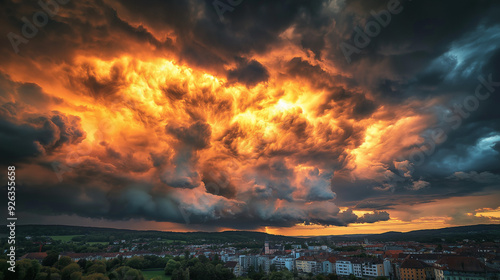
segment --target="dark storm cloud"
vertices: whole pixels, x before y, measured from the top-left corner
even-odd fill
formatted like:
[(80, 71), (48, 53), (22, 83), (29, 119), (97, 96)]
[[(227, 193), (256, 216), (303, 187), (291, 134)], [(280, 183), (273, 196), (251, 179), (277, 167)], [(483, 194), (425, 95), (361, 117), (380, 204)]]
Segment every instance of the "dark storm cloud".
[[(50, 184), (46, 186), (33, 182), (28, 187), (21, 182), (20, 186), (26, 186), (19, 188), (19, 204), (29, 212), (47, 215), (72, 214), (76, 213), (80, 216), (91, 218), (102, 218), (114, 220), (128, 220), (135, 217), (144, 217), (149, 220), (184, 222), (176, 203), (162, 193), (155, 192), (152, 185), (144, 182), (136, 181), (129, 177), (116, 176), (115, 170), (108, 165), (92, 160), (88, 160), (83, 162), (76, 168), (65, 174), (64, 181)], [(52, 167), (49, 166), (36, 175), (43, 177), (53, 175)]]
[[(311, 86), (320, 89), (324, 88), (330, 91), (338, 90), (339, 87), (337, 82), (341, 81), (348, 84), (352, 81), (345, 78), (338, 74), (333, 74), (329, 73), (323, 69), (318, 65), (313, 65), (309, 62), (304, 60), (300, 57), (294, 57), (286, 63), (285, 72), (292, 77), (297, 77), (309, 82)], [(345, 98), (349, 97), (351, 93), (342, 96), (338, 96), (338, 98), (342, 97)]]
[(176, 149), (175, 155), (173, 159), (174, 166), (166, 167), (161, 177), (163, 182), (171, 187), (180, 188), (196, 188), (201, 182), (201, 175), (197, 169), (197, 163), (198, 159), (196, 151), (208, 148), (210, 144), (211, 134), (211, 128), (209, 124), (201, 121), (197, 121), (187, 126), (179, 126), (176, 124), (167, 124), (165, 128), (167, 134), (172, 135), (176, 141), (175, 145)]
[(231, 227), (241, 229), (255, 229), (263, 226), (286, 227), (291, 227), (299, 223), (303, 223), (306, 225), (314, 224), (326, 226), (346, 226), (353, 223), (373, 223), (379, 221), (385, 221), (389, 219), (389, 215), (384, 212), (376, 212), (359, 217), (353, 213), (352, 209), (348, 209), (344, 211), (340, 211), (338, 209), (329, 209), (331, 205), (318, 203), (320, 204), (316, 207), (305, 208), (297, 204), (293, 205), (295, 208), (284, 211), (278, 211), (271, 214), (271, 209), (267, 209), (267, 205), (259, 204), (252, 205), (253, 207), (246, 208), (243, 215), (230, 218), (224, 218), (215, 222), (218, 225), (222, 227)]
[[(487, 60), (491, 49), (487, 45), (480, 47), (480, 40), (475, 47), (473, 41), (486, 36), (490, 36), (487, 28), (498, 25), (498, 20), (492, 15), (499, 10), (499, 5), (493, 1), (465, 1), (458, 3), (451, 1), (420, 1), (416, 2), (408, 1), (401, 1), (402, 12), (392, 16), (390, 23), (382, 29), (379, 35), (372, 38), (368, 46), (362, 49), (361, 53), (352, 55), (353, 63), (348, 65), (340, 48), (329, 53), (330, 58), (341, 64), (346, 65), (346, 69), (353, 74), (355, 80), (373, 88), (379, 88), (379, 92), (382, 98), (407, 98), (411, 94), (436, 94), (435, 90), (428, 87), (441, 85), (445, 82), (444, 77), (452, 71), (464, 71), (474, 64), (480, 65), (474, 55)], [(352, 42), (355, 25), (364, 27), (365, 22), (376, 21), (370, 14), (371, 10), (377, 12), (387, 8), (388, 1), (374, 1), (367, 5), (358, 1), (347, 1), (343, 11), (336, 20), (337, 33), (329, 38), (336, 47), (342, 42)], [(462, 60), (462, 54), (468, 59), (458, 68), (454, 69), (457, 65), (457, 59)], [(459, 84), (469, 83), (475, 76), (471, 75), (472, 79), (460, 80), (453, 80)], [(459, 50), (465, 46), (464, 52), (453, 53), (454, 49)], [(472, 52), (473, 56), (468, 56), (466, 52)], [(448, 57), (443, 56), (451, 50)], [(483, 52), (486, 47), (487, 51)]]
[[(224, 14), (225, 21), (221, 21), (212, 1), (200, 0), (174, 4), (162, 1), (151, 1), (152, 6), (139, 5), (132, 1), (124, 1), (120, 3), (127, 11), (131, 15), (156, 28), (168, 28), (176, 31), (181, 45), (180, 57), (191, 64), (200, 66), (210, 69), (221, 69), (223, 64), (239, 60), (233, 58), (244, 57), (252, 52), (262, 53), (274, 44), (280, 41), (278, 37), (285, 29), (298, 22), (303, 22), (302, 26), (306, 26), (308, 22), (315, 20), (325, 1), (306, 1), (300, 0), (284, 1), (250, 1), (242, 3), (232, 12), (228, 12)], [(304, 46), (318, 52), (322, 46), (321, 34), (314, 34), (315, 43), (304, 40)], [(244, 72), (258, 73), (258, 80), (263, 79), (261, 67), (253, 62)], [(253, 83), (256, 79), (244, 79), (244, 83)]]
[(211, 128), (209, 124), (197, 121), (187, 127), (179, 127), (175, 125), (166, 125), (166, 132), (172, 135), (182, 143), (191, 146), (195, 149), (202, 149), (207, 148), (210, 143), (211, 132)]
[[(0, 83), (2, 86), (2, 93), (0, 97), (2, 104), (0, 108), (0, 138), (2, 154), (6, 155), (1, 160), (1, 164), (12, 164), (19, 161), (23, 161), (32, 160), (36, 157), (50, 154), (65, 145), (71, 145), (78, 144), (86, 138), (86, 134), (81, 125), (81, 120), (79, 116), (68, 115), (55, 110), (47, 112), (43, 114), (37, 113), (30, 113), (34, 108), (47, 107), (65, 104), (62, 98), (55, 97), (43, 91), (40, 86), (34, 83), (25, 83), (15, 82), (7, 75), (1, 73), (0, 78)], [(9, 102), (16, 99), (15, 103)]]
[(464, 172), (455, 172), (452, 176), (448, 177), (455, 180), (468, 180), (473, 181), (479, 183), (487, 184), (496, 183), (500, 182), (500, 175), (496, 175), (489, 172), (483, 172), (479, 173), (474, 171), (468, 173)]
[[(76, 144), (80, 142), (85, 138), (86, 134), (82, 129), (80, 123), (81, 118), (74, 116), (67, 116), (60, 113), (56, 111), (53, 111), (54, 115), (51, 117), (50, 121), (56, 125), (59, 131), (59, 136), (57, 140), (54, 145), (54, 147), (58, 147), (66, 143), (71, 144)], [(47, 120), (40, 119), (44, 122), (44, 127)]]
[(261, 64), (257, 61), (254, 60), (250, 61), (243, 61), (239, 63), (236, 69), (231, 69), (228, 73), (228, 77), (229, 81), (236, 81), (243, 84), (247, 86), (253, 86), (261, 82), (267, 81), (269, 74), (266, 68)]
[[(74, 54), (81, 50), (90, 51), (99, 51), (102, 56), (112, 56), (126, 53), (131, 44), (118, 39), (126, 39), (137, 44), (147, 44), (157, 50), (172, 50), (172, 41), (169, 37), (162, 41), (158, 40), (142, 26), (133, 26), (120, 18), (115, 9), (98, 0), (85, 2), (75, 2), (71, 1), (65, 5), (60, 5), (53, 17), (49, 17), (48, 23), (41, 27), (34, 26), (37, 31), (32, 33), (28, 41), (18, 44), (19, 56), (14, 55), (15, 49), (9, 40), (2, 40), (0, 47), (0, 52), (5, 59), (4, 63), (14, 63), (19, 59), (43, 56), (49, 56), (55, 61), (71, 61)], [(15, 2), (5, 1), (2, 4), (2, 17), (6, 19), (0, 30), (5, 34), (12, 32), (20, 36), (25, 36), (22, 32), (24, 24), (21, 18), (26, 17), (33, 25), (32, 16), (35, 12), (44, 11), (36, 2), (26, 1), (19, 1)]]
[[(486, 79), (491, 73), (493, 82), (500, 81), (498, 70), (498, 50), (500, 21), (494, 15), (500, 8), (495, 1), (465, 1), (458, 4), (451, 1), (438, 2), (424, 1), (401, 1), (402, 13), (392, 16), (391, 22), (358, 54), (352, 54), (352, 63), (348, 64), (341, 50), (334, 47), (327, 53), (329, 58), (342, 65), (344, 70), (351, 74), (354, 83), (373, 92), (378, 104), (397, 104), (410, 99), (427, 99), (442, 96), (441, 104), (432, 109), (437, 121), (436, 127), (441, 128), (446, 132), (447, 139), (444, 143), (436, 145), (435, 150), (420, 164), (415, 164), (412, 179), (421, 196), (414, 202), (425, 202), (426, 198), (443, 198), (469, 195), (484, 190), (487, 186), (478, 182), (452, 181), (450, 176), (456, 172), (477, 172), (492, 172), (490, 186), (499, 186), (500, 182), (497, 178), (500, 161), (498, 152), (495, 148), (498, 142), (500, 116), (495, 104), (500, 103), (500, 89), (495, 89), (487, 100), (480, 102), (477, 110), (465, 111), (468, 117), (460, 117), (460, 121), (449, 121), (450, 117), (458, 114), (455, 104), (463, 107), (465, 99), (474, 94), (476, 87), (482, 83), (476, 78), (480, 75)], [(366, 22), (375, 20), (369, 11), (380, 12), (388, 1), (373, 1), (369, 4), (358, 1), (346, 1), (342, 12), (336, 16), (336, 32), (328, 35), (328, 41), (338, 47), (341, 42), (353, 43), (354, 29), (356, 25), (363, 27)], [(391, 197), (402, 197), (411, 191), (407, 186), (408, 180), (385, 180), (393, 185), (390, 189), (382, 186), (384, 182), (360, 181), (353, 183), (367, 192), (355, 193), (348, 190), (352, 183), (334, 177), (332, 185), (342, 203), (349, 205), (353, 202), (386, 196), (381, 189), (392, 190)], [(361, 203), (361, 208), (378, 209), (386, 206)], [(364, 108), (362, 101), (358, 108)]]
[[(118, 167), (92, 159), (86, 159), (79, 164), (77, 168), (72, 168), (64, 177), (64, 181), (48, 184), (44, 184), (36, 180), (26, 183), (26, 179), (20, 180), (19, 199), (19, 205), (25, 209), (25, 213), (35, 213), (39, 215), (57, 215), (66, 214), (71, 215), (75, 213), (81, 217), (116, 220), (127, 220), (138, 218), (154, 221), (165, 221), (181, 223), (229, 227), (239, 229), (255, 229), (264, 226), (274, 226), (291, 227), (298, 223), (343, 226), (353, 223), (375, 222), (379, 220), (386, 220), (388, 216), (379, 211), (359, 217), (353, 213), (351, 209), (342, 212), (332, 203), (328, 201), (322, 201), (307, 205), (302, 202), (287, 202), (276, 210), (277, 205), (273, 198), (263, 199), (254, 199), (245, 205), (241, 205), (238, 212), (230, 213), (236, 209), (233, 205), (221, 202), (212, 208), (209, 214), (191, 209), (189, 205), (184, 205), (175, 199), (168, 187), (159, 189), (149, 182), (142, 182), (122, 173), (116, 172)], [(38, 169), (36, 176), (40, 178), (49, 178), (54, 177), (50, 164), (46, 164), (42, 170)], [(216, 183), (220, 185), (225, 179), (217, 178)], [(21, 171), (20, 178), (26, 178)]]
[(368, 201), (370, 200), (366, 201), (362, 201), (358, 203), (355, 207), (355, 209), (363, 210), (365, 209), (384, 210), (393, 209), (393, 206), (398, 205), (395, 203), (384, 203), (373, 201)]
[(11, 83), (12, 87), (3, 89), (6, 91), (2, 99), (10, 96), (18, 96), (23, 101), (15, 103), (7, 102), (2, 105), (0, 112), (1, 119), (0, 120), (0, 138), (2, 154), (5, 155), (2, 159), (3, 164), (26, 160), (38, 156), (47, 154), (64, 145), (68, 145), (80, 143), (87, 136), (81, 125), (81, 120), (78, 116), (67, 115), (57, 111), (52, 111), (46, 114), (31, 114), (23, 115), (22, 109), (28, 106), (46, 106), (52, 104), (59, 104), (63, 102), (60, 98), (52, 97), (42, 92), (39, 86), (35, 84), (23, 84)]
[[(21, 114), (26, 106), (37, 107), (48, 107), (51, 105), (60, 105), (64, 103), (64, 99), (50, 95), (46, 92), (36, 83), (25, 83), (13, 81), (10, 76), (1, 71), (0, 72), (0, 102), (2, 102), (4, 115), (0, 111), (0, 116), (7, 118), (10, 117), (15, 117), (19, 111)], [(14, 104), (12, 100), (18, 100)]]
[(51, 142), (53, 135), (49, 128), (47, 129), (37, 129), (28, 125), (19, 126), (1, 119), (0, 124), (1, 129), (0, 135), (0, 139), (2, 155), (2, 164), (8, 164), (13, 162), (17, 162), (21, 160), (43, 154), (44, 150), (41, 143)]
[(85, 71), (87, 76), (75, 78), (71, 81), (75, 87), (79, 87), (85, 89), (82, 92), (86, 93), (98, 100), (103, 100), (110, 98), (117, 98), (115, 95), (123, 83), (124, 78), (123, 75), (123, 70), (119, 65), (115, 65), (112, 69), (112, 73), (109, 78), (99, 79), (96, 77), (95, 72), (96, 69), (92, 69), (90, 65), (86, 65)]
[(375, 211), (375, 212), (371, 214), (371, 213), (364, 214), (362, 217), (358, 218), (357, 222), (362, 223), (374, 223), (380, 221), (386, 221), (390, 219), (389, 213), (388, 213), (384, 211)]
[(42, 88), (36, 84), (32, 83), (21, 84), (17, 89), (18, 97), (25, 103), (32, 106), (46, 106), (49, 104), (59, 104), (63, 102), (63, 99), (55, 97), (50, 96), (43, 92)]
[(339, 212), (339, 216), (340, 220), (344, 221), (344, 224), (342, 225), (348, 225), (346, 224), (354, 223), (358, 220), (358, 216), (355, 214), (354, 214), (352, 209), (348, 209), (344, 211), (340, 213)]
[(202, 175), (202, 180), (208, 193), (225, 197), (230, 199), (235, 198), (236, 194), (236, 186), (229, 181), (229, 176), (215, 169), (211, 168), (207, 168)]
[(178, 85), (172, 85), (165, 88), (164, 91), (165, 96), (171, 99), (172, 100), (179, 100), (183, 98), (187, 93), (187, 90)]

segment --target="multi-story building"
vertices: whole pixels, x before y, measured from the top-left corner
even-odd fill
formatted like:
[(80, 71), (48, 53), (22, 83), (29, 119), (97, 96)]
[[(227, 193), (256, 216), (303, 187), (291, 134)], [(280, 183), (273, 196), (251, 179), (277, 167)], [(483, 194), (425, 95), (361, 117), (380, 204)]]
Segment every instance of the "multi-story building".
[(436, 280), (479, 280), (500, 279), (500, 272), (492, 268), (485, 266), (482, 262), (477, 259), (473, 257), (459, 256), (444, 256), (439, 260), (435, 263), (435, 267), (434, 269)]
[(351, 261), (347, 260), (337, 260), (336, 263), (336, 274), (338, 275), (347, 276), (353, 274), (354, 274), (353, 269), (353, 267)]
[(227, 268), (237, 277), (241, 276), (243, 271), (242, 271), (241, 267), (239, 263), (235, 261), (229, 261), (224, 264), (225, 269), (226, 268)]
[(20, 260), (25, 259), (37, 260), (40, 263), (42, 263), (43, 259), (48, 256), (46, 252), (31, 252), (33, 253), (28, 253), (24, 255), (20, 258)]
[(294, 263), (296, 258), (284, 256), (276, 256), (272, 261), (272, 263), (276, 266), (277, 270), (284, 270), (285, 268), (290, 271), (293, 271), (295, 267)]
[(266, 273), (267, 273), (270, 271), (271, 259), (268, 257), (270, 256), (257, 256), (255, 260), (256, 261), (255, 266), (256, 270), (258, 271), (262, 271)]
[(362, 271), (363, 273), (362, 264), (362, 263), (357, 260), (353, 260), (355, 261), (351, 261), (353, 268), (353, 274), (357, 277), (361, 277), (363, 276)]
[(364, 262), (360, 265), (362, 265), (362, 276), (367, 277), (372, 277), (385, 276), (384, 270), (384, 266), (383, 262), (379, 261), (376, 261), (372, 262)]
[(262, 271), (268, 273), (270, 270), (271, 260), (269, 256), (261, 255), (240, 255), (238, 261), (239, 264), (242, 271), (248, 271), (249, 268), (252, 267), (257, 271)]
[(382, 261), (377, 259), (353, 258), (345, 258), (347, 259), (337, 260), (336, 263), (336, 275), (347, 276), (352, 274), (357, 277), (371, 277), (386, 276), (384, 269), (384, 265)]
[(322, 269), (322, 262), (318, 262), (313, 256), (304, 256), (297, 258), (295, 261), (295, 268), (296, 266), (298, 272), (309, 273), (318, 274), (316, 273), (321, 273)]
[(406, 258), (403, 262), (400, 267), (400, 280), (430, 280), (434, 278), (432, 274), (433, 270), (432, 266), (422, 261), (416, 259), (410, 258)]
[(238, 256), (235, 254), (226, 254), (228, 253), (220, 255), (220, 259), (224, 262), (233, 261), (238, 261)]
[(333, 256), (322, 262), (322, 273), (324, 274), (328, 274), (335, 273), (336, 271), (336, 260)]
[(401, 256), (399, 257), (406, 259), (406, 258), (410, 258), (414, 259), (419, 260), (426, 263), (430, 265), (433, 265), (435, 262), (443, 257), (443, 254), (436, 254), (432, 253), (422, 254), (414, 254), (403, 253), (399, 255)]
[(250, 266), (252, 266), (256, 269), (257, 269), (256, 264), (256, 256), (252, 255), (240, 255), (239, 258), (238, 262), (240, 266), (243, 271), (247, 271), (248, 270)]

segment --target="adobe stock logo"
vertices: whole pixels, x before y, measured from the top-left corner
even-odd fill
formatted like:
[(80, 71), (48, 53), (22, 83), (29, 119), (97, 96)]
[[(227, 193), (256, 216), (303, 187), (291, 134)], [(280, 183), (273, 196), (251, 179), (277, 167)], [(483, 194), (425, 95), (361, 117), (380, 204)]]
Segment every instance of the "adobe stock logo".
[(365, 24), (364, 30), (357, 26), (354, 28), (355, 34), (353, 38), (354, 46), (346, 42), (341, 43), (340, 47), (348, 63), (351, 63), (351, 55), (355, 53), (359, 54), (363, 48), (367, 47), (371, 43), (371, 39), (379, 35), (382, 30), (382, 27), (386, 27), (391, 23), (392, 15), (396, 15), (402, 12), (403, 8), (399, 0), (390, 0), (387, 5), (387, 9), (385, 9), (377, 13), (372, 10), (370, 13), (374, 19), (369, 21)]
[(15, 53), (19, 53), (19, 46), (21, 43), (26, 44), (28, 43), (30, 39), (34, 38), (38, 33), (38, 28), (41, 28), (48, 24), (49, 20), (49, 17), (54, 17), (59, 11), (59, 4), (63, 5), (67, 4), (70, 0), (50, 0), (46, 3), (41, 0), (39, 0), (38, 4), (42, 10), (35, 12), (32, 17), (32, 22), (26, 17), (22, 17), (21, 20), (24, 24), (21, 28), (21, 32), (22, 36), (13, 32), (9, 32), (7, 36), (12, 46)]

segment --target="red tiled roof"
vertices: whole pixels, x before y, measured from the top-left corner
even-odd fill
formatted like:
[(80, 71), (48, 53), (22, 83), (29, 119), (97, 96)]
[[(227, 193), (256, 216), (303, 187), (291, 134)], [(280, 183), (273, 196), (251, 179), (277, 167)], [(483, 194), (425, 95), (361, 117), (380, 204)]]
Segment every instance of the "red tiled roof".
[(224, 266), (225, 267), (230, 268), (234, 268), (238, 263), (235, 261), (229, 261), (225, 263)]
[(485, 266), (482, 262), (477, 259), (473, 257), (461, 256), (444, 256), (435, 263), (443, 270), (459, 271), (466, 272), (476, 272), (497, 271)]
[(314, 256), (302, 256), (298, 258), (295, 260), (303, 261), (301, 260), (306, 261), (313, 261), (315, 260)]
[(47, 255), (47, 253), (45, 252), (31, 252), (33, 253), (28, 253), (22, 256), (21, 259), (31, 259), (40, 260), (44, 259)]
[(406, 258), (401, 265), (401, 268), (408, 268), (419, 269), (423, 269), (427, 267), (429, 267), (429, 265), (423, 262), (416, 259)]

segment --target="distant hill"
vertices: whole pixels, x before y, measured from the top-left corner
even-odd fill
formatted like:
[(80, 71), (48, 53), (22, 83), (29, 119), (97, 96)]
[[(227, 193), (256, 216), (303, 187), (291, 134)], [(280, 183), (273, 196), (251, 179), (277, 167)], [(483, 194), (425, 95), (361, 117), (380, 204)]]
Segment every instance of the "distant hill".
[(219, 243), (234, 242), (262, 243), (267, 239), (271, 241), (288, 241), (300, 243), (305, 242), (304, 237), (315, 240), (328, 239), (335, 241), (362, 240), (367, 237), (370, 241), (408, 241), (431, 242), (439, 243), (444, 241), (449, 242), (461, 241), (465, 239), (481, 241), (491, 241), (500, 239), (500, 225), (490, 225), (479, 225), (452, 227), (437, 229), (411, 231), (406, 233), (393, 231), (380, 234), (361, 234), (341, 235), (296, 237), (275, 235), (267, 234), (262, 232), (244, 231), (204, 232), (169, 232), (148, 230), (146, 231), (108, 228), (56, 225), (21, 225), (17, 227), (18, 232), (18, 236), (54, 236), (65, 235), (86, 236), (86, 241), (110, 241), (110, 238), (115, 239), (127, 239), (154, 238), (158, 239), (192, 243), (199, 243), (215, 242)]
[(371, 241), (408, 241), (431, 242), (442, 242), (443, 239), (448, 242), (461, 241), (465, 239), (481, 241), (483, 240), (487, 241), (500, 240), (500, 225), (496, 224), (482, 224), (478, 225), (450, 227), (439, 229), (419, 230), (407, 232), (401, 232), (393, 231), (380, 234), (364, 234), (342, 235), (332, 235), (327, 237), (334, 240), (359, 240), (367, 238)]
[(191, 243), (204, 242), (202, 243), (213, 242), (223, 243), (228, 242), (254, 242), (263, 243), (267, 239), (271, 241), (277, 240), (286, 241), (293, 241), (302, 242), (305, 240), (295, 237), (283, 236), (267, 234), (262, 232), (242, 231), (208, 232), (174, 232), (146, 230), (145, 231), (135, 230), (77, 226), (55, 225), (19, 225), (17, 228), (18, 232), (18, 236), (57, 236), (64, 235), (87, 236), (86, 241), (110, 241), (110, 237), (115, 240), (122, 239), (129, 240), (133, 239), (148, 238), (176, 241), (182, 241)]

